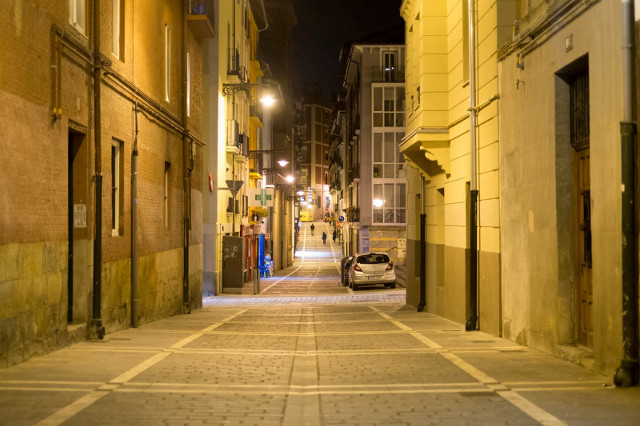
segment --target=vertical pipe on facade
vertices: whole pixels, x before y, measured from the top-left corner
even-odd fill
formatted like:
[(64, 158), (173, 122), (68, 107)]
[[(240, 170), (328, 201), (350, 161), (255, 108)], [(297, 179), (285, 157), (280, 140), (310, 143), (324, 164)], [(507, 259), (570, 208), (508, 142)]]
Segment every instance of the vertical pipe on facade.
[(261, 4), (261, 7), (265, 21), (265, 27), (257, 30), (257, 33), (259, 33), (268, 29), (269, 28), (269, 24), (265, 7), (264, 0), (260, 0)]
[(638, 280), (637, 264), (638, 260), (636, 226), (635, 187), (636, 123), (634, 113), (635, 93), (633, 56), (634, 52), (634, 14), (632, 1), (622, 0), (622, 60), (623, 76), (622, 80), (623, 110), (623, 118), (620, 124), (621, 138), (622, 246), (622, 339), (623, 359), (614, 376), (614, 383), (618, 386), (630, 386), (638, 383)]
[(190, 313), (189, 292), (189, 271), (190, 223), (190, 175), (192, 170), (189, 164), (192, 158), (192, 150), (191, 143), (188, 137), (187, 118), (187, 87), (186, 50), (186, 5), (181, 5), (181, 83), (181, 103), (183, 134), (182, 133), (183, 151), (183, 155), (184, 207), (184, 237), (183, 260), (183, 313)]
[(134, 329), (138, 327), (138, 255), (137, 232), (137, 198), (138, 176), (138, 103), (136, 102), (134, 108), (134, 123), (135, 129), (131, 165), (132, 172), (131, 193), (131, 325)]
[(424, 191), (425, 187), (425, 178), (421, 171), (416, 166), (416, 170), (420, 173), (421, 183), (421, 189), (420, 200), (421, 204), (420, 225), (420, 300), (417, 309), (418, 313), (424, 310), (426, 303), (426, 224), (425, 201)]
[(477, 316), (477, 209), (477, 202), (478, 194), (476, 178), (476, 86), (475, 70), (476, 64), (475, 50), (476, 46), (475, 39), (475, 0), (468, 0), (468, 9), (469, 55), (468, 59), (469, 71), (470, 105), (469, 109), (470, 125), (470, 221), (469, 229), (470, 237), (469, 290), (469, 316), (466, 325), (466, 331), (476, 330)]
[(102, 151), (101, 146), (101, 87), (102, 67), (100, 49), (100, 0), (94, 0), (93, 17), (94, 43), (93, 48), (94, 52), (94, 67), (93, 71), (94, 83), (94, 132), (95, 154), (95, 232), (93, 252), (93, 304), (91, 326), (91, 337), (96, 338), (102, 338), (104, 335), (104, 328), (101, 321), (101, 277), (102, 255), (101, 251), (102, 241), (102, 185), (101, 156)]

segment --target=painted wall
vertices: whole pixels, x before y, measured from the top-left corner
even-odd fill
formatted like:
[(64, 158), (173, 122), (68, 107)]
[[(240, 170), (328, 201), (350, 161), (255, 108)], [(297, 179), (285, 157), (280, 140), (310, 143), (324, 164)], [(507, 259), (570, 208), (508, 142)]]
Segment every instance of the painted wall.
[[(559, 30), (524, 57), (524, 69), (517, 68), (515, 55), (510, 55), (500, 64), (501, 99), (500, 103), (501, 171), (501, 209), (503, 261), (504, 336), (520, 343), (588, 365), (608, 375), (618, 367), (621, 354), (621, 253), (620, 146), (619, 123), (622, 116), (622, 104), (620, 79), (621, 71), (621, 39), (619, 2), (597, 2), (588, 10)], [(584, 55), (588, 55), (590, 118), (590, 169), (593, 270), (592, 274), (594, 335), (593, 351), (576, 351), (576, 277), (573, 271), (573, 233), (572, 180), (573, 160), (568, 131), (569, 110), (567, 84), (555, 74)], [(567, 50), (565, 42), (572, 38), (573, 47)]]
[[(404, 1), (401, 9), (406, 25), (407, 50), (406, 91), (407, 121), (406, 136), (399, 150), (410, 160), (410, 165), (420, 169), (426, 180), (424, 199), (427, 218), (427, 252), (425, 261), (427, 266), (427, 310), (461, 323), (467, 321), (469, 301), (469, 187), (471, 168), (470, 160), (468, 48), (466, 44), (466, 1), (411, 2)], [(476, 74), (476, 103), (482, 106), (477, 116), (476, 169), (479, 195), (478, 210), (478, 325), (481, 330), (497, 335), (501, 334), (500, 259), (500, 217), (498, 119), (498, 108), (494, 95), (498, 95), (497, 72), (497, 58), (498, 40), (504, 36), (505, 22), (514, 17), (513, 1), (478, 1), (477, 6)], [(419, 249), (419, 212), (408, 215), (407, 237), (416, 254)], [(420, 293), (412, 288), (419, 285), (419, 268), (408, 263), (422, 261), (419, 257), (407, 255), (407, 267), (415, 276), (409, 278), (408, 300), (414, 304), (413, 295)], [(417, 197), (421, 185), (417, 181), (409, 185), (409, 200)]]

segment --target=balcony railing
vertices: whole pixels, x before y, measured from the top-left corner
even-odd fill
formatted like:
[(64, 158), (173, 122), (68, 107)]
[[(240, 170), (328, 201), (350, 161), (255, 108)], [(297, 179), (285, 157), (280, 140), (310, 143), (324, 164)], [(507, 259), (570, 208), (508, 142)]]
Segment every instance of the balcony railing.
[(405, 72), (404, 67), (398, 66), (393, 67), (372, 67), (371, 74), (372, 82), (377, 83), (385, 82), (396, 83), (401, 83), (405, 82)]
[(240, 64), (240, 55), (238, 49), (234, 48), (228, 48), (228, 63), (227, 76), (233, 76), (238, 77), (237, 83), (246, 83), (248, 80), (248, 74), (246, 68)]
[(256, 104), (250, 106), (250, 117), (254, 117), (258, 118), (262, 123), (263, 120), (263, 110), (262, 105), (258, 104)]
[(215, 37), (214, 25), (215, 19), (213, 0), (189, 0), (187, 3), (187, 21), (190, 31), (198, 38), (211, 38)]
[(359, 171), (359, 167), (356, 165), (351, 165), (348, 171), (348, 179), (349, 183), (351, 182), (355, 179), (360, 177)]
[(347, 217), (347, 221), (350, 222), (360, 222), (360, 208), (358, 207), (350, 207), (345, 210)]

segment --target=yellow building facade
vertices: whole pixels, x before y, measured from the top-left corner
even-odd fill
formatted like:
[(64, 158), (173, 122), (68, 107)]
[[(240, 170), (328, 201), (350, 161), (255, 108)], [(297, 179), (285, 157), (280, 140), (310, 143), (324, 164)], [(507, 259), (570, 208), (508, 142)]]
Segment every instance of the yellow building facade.
[[(501, 334), (500, 265), (500, 207), (499, 186), (498, 81), (497, 51), (501, 40), (509, 34), (515, 11), (515, 1), (436, 1), (404, 0), (400, 11), (406, 24), (406, 134), (399, 151), (405, 156), (408, 182), (407, 267), (407, 302), (460, 323), (497, 335)], [(421, 214), (425, 214), (425, 248), (421, 250)], [(477, 214), (473, 215), (474, 191), (477, 191)], [(420, 265), (425, 262), (424, 281), (422, 285)], [(472, 249), (474, 233), (477, 250)], [(469, 25), (470, 15), (474, 25)]]

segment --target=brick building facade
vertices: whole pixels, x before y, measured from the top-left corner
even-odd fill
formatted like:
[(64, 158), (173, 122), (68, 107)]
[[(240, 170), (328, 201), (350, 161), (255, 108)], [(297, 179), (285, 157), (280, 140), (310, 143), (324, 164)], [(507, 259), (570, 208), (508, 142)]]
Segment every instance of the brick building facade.
[[(58, 0), (49, 2), (16, 2), (0, 9), (0, 19), (5, 23), (0, 52), (0, 84), (1, 134), (0, 181), (2, 185), (0, 225), (0, 365), (10, 365), (76, 340), (164, 317), (201, 305), (201, 219), (202, 73), (202, 39), (214, 35), (201, 29), (208, 2), (95, 0)], [(136, 178), (132, 180), (134, 158), (138, 160)], [(136, 227), (132, 226), (133, 206), (137, 215)], [(134, 188), (138, 194), (132, 203)]]

